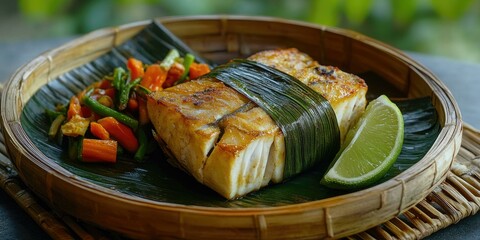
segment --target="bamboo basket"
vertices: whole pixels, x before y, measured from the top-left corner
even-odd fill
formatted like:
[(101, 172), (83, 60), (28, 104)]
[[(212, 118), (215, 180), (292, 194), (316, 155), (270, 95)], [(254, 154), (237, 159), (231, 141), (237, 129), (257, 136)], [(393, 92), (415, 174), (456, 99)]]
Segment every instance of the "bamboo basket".
[(379, 86), (391, 85), (407, 98), (429, 96), (437, 110), (442, 129), (436, 141), (427, 154), (416, 164), (391, 180), (361, 191), (321, 200), (278, 207), (258, 208), (226, 208), (185, 205), (154, 201), (121, 193), (95, 184), (78, 177), (53, 162), (42, 154), (29, 138), (22, 127), (21, 118), (23, 107), (38, 89), (63, 73), (95, 59), (128, 39), (144, 28), (150, 21), (139, 22), (96, 31), (55, 49), (45, 52), (18, 70), (4, 88), (1, 105), (2, 127), (7, 148), (20, 177), (31, 190), (53, 208), (69, 214), (83, 221), (132, 238), (241, 239), (303, 239), (344, 237), (370, 229), (411, 208), (423, 199), (446, 178), (454, 159), (460, 148), (462, 137), (462, 125), (459, 109), (446, 86), (424, 67), (392, 47), (352, 31), (272, 18), (229, 16), (205, 16), (199, 17), (164, 18), (158, 20), (201, 55), (219, 62), (224, 62), (235, 57), (244, 57), (261, 50), (284, 47), (295, 47), (307, 53), (322, 64), (333, 65), (352, 73), (373, 72), (388, 82), (374, 83)]

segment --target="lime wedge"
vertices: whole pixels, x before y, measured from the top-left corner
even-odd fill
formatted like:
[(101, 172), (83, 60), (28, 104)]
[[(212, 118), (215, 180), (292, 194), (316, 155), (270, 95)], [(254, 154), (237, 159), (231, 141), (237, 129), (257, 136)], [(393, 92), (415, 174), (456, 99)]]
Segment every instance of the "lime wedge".
[(366, 187), (374, 183), (384, 176), (396, 160), (402, 148), (404, 133), (404, 124), (402, 114), (396, 105), (389, 100), (384, 94), (369, 103), (363, 115), (353, 127), (349, 130), (335, 161), (330, 166), (330, 168), (321, 181), (322, 184), (330, 188), (345, 189), (358, 189)]

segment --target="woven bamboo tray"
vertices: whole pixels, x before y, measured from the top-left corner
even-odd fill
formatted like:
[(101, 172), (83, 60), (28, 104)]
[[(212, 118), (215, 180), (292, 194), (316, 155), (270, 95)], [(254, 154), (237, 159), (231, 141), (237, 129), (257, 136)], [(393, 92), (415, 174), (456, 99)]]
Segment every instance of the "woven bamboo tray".
[[(421, 201), (417, 205), (387, 221), (363, 232), (346, 237), (348, 239), (420, 239), (460, 221), (466, 217), (476, 214), (480, 208), (480, 131), (465, 125), (461, 148), (445, 180)], [(36, 197), (22, 182), (9, 159), (4, 144), (4, 139), (0, 137), (0, 187), (12, 197), (46, 233), (54, 239), (122, 239), (116, 234), (83, 222), (70, 215), (51, 209)]]
[[(220, 62), (236, 57), (244, 57), (260, 50), (282, 47), (296, 47), (309, 54), (321, 63), (337, 66), (346, 71), (354, 73), (373, 72), (395, 87), (403, 97), (411, 98), (429, 96), (437, 110), (442, 129), (436, 141), (428, 153), (416, 164), (391, 180), (365, 190), (317, 201), (279, 207), (235, 209), (184, 205), (153, 201), (120, 193), (77, 177), (53, 162), (40, 152), (28, 137), (21, 125), (21, 115), (23, 107), (38, 89), (59, 75), (94, 59), (125, 41), (145, 27), (149, 22), (140, 22), (113, 28), (99, 30), (41, 55), (17, 71), (5, 87), (1, 105), (2, 126), (8, 151), (22, 181), (41, 199), (54, 209), (90, 224), (134, 238), (152, 238), (163, 237), (204, 239), (223, 238), (260, 238), (264, 239), (345, 237), (374, 227), (408, 210), (421, 201), (450, 175), (449, 170), (460, 147), (462, 135), (462, 127), (459, 110), (451, 94), (442, 83), (425, 68), (397, 50), (380, 42), (350, 31), (276, 19), (264, 18), (212, 16), (207, 17), (173, 18), (160, 19), (162, 23), (195, 50), (207, 58)], [(374, 84), (381, 87), (384, 82)]]

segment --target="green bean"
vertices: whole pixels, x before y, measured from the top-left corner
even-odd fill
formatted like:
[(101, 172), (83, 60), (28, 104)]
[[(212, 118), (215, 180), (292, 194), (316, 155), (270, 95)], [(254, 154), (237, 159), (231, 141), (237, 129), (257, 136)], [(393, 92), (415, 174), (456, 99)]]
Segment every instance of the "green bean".
[(83, 149), (82, 143), (83, 137), (81, 136), (77, 137), (68, 137), (69, 142), (68, 143), (68, 153), (69, 159), (81, 161), (82, 157), (82, 147)]
[(123, 155), (125, 151), (123, 147), (122, 146), (118, 144), (117, 147), (117, 156), (119, 156)]
[(62, 124), (65, 119), (65, 116), (61, 114), (59, 114), (51, 124), (49, 130), (48, 135), (50, 139), (54, 139), (58, 132)]
[(179, 79), (176, 83), (177, 84), (184, 82), (189, 72), (190, 65), (194, 62), (195, 58), (195, 56), (189, 53), (187, 53), (184, 59), (183, 63), (184, 69), (185, 69), (183, 73)]
[(174, 49), (171, 49), (167, 55), (162, 61), (160, 64), (161, 67), (168, 70), (171, 66), (174, 63), (175, 59), (179, 57), (179, 53), (178, 50)]
[(92, 90), (91, 90), (85, 94), (84, 101), (85, 105), (89, 107), (92, 111), (102, 116), (110, 116), (125, 124), (135, 130), (136, 130), (138, 126), (138, 122), (137, 120), (115, 110), (105, 106), (101, 104), (95, 100), (90, 97)]
[(137, 85), (136, 90), (135, 88), (136, 93), (142, 95), (140, 96), (144, 96), (150, 94), (152, 91), (148, 88), (144, 86), (141, 85)]
[(52, 123), (59, 115), (63, 115), (63, 113), (62, 112), (54, 111), (49, 109), (45, 109), (45, 113), (48, 118), (49, 122)]
[(139, 84), (142, 79), (143, 78), (138, 78), (133, 81), (129, 83), (126, 84), (121, 90), (119, 98), (119, 103), (118, 107), (120, 110), (124, 110), (126, 107), (130, 96), (131, 88), (136, 85)]
[(124, 69), (120, 67), (118, 67), (114, 69), (114, 75), (112, 84), (115, 89), (119, 91), (122, 89), (125, 82), (124, 77), (126, 73)]
[(144, 156), (145, 156), (148, 144), (147, 137), (145, 131), (142, 127), (141, 127), (137, 129), (137, 138), (139, 142), (139, 146), (134, 156), (134, 159), (139, 162), (141, 162), (144, 160)]

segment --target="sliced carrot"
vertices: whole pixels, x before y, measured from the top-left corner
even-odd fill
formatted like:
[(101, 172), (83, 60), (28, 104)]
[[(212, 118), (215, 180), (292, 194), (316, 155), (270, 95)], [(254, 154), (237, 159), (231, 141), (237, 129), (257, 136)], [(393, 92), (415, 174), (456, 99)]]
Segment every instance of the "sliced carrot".
[(75, 95), (71, 97), (68, 110), (67, 113), (67, 120), (69, 120), (75, 115), (81, 115), (81, 107), (79, 99)]
[(82, 142), (82, 162), (98, 162), (115, 163), (117, 155), (117, 141), (111, 140), (106, 140), (92, 139), (84, 138)]
[(109, 133), (112, 138), (118, 141), (120, 145), (130, 152), (135, 152), (138, 148), (138, 141), (132, 129), (125, 125), (121, 123), (113, 117), (105, 117), (96, 121), (103, 126)]
[(129, 58), (127, 62), (127, 68), (130, 70), (131, 76), (132, 81), (140, 77), (143, 77), (144, 75), (144, 69), (143, 64), (141, 61), (134, 58)]
[(144, 99), (140, 98), (138, 100), (139, 105), (138, 107), (139, 121), (140, 125), (145, 125), (149, 123), (150, 122), (150, 118), (149, 118), (147, 109), (146, 102)]
[(208, 65), (207, 64), (193, 63), (190, 65), (189, 72), (189, 77), (192, 81), (192, 79), (196, 79), (201, 76), (205, 74), (210, 72), (210, 69)]
[(163, 88), (167, 88), (173, 86), (175, 82), (179, 80), (183, 73), (184, 73), (185, 69), (183, 65), (179, 63), (175, 62), (174, 62), (168, 71), (167, 77), (165, 82), (164, 82), (162, 86)]
[(127, 104), (128, 109), (132, 112), (133, 112), (137, 111), (139, 106), (137, 105), (139, 105), (137, 99), (134, 97), (130, 97)]
[(110, 135), (108, 131), (100, 124), (96, 122), (91, 122), (90, 125), (90, 132), (96, 137), (103, 140), (107, 140), (110, 139)]
[(157, 91), (162, 89), (162, 86), (166, 79), (167, 75), (167, 71), (162, 67), (158, 64), (153, 64), (148, 67), (142, 80), (140, 84), (145, 87), (151, 90), (152, 91)]

